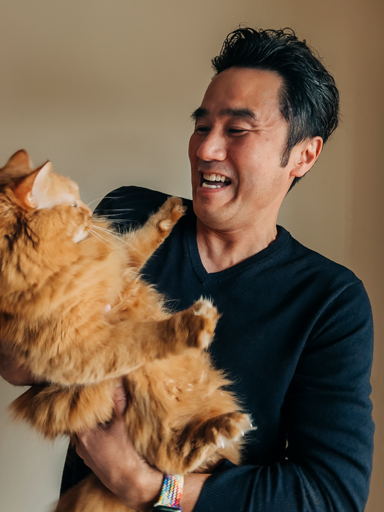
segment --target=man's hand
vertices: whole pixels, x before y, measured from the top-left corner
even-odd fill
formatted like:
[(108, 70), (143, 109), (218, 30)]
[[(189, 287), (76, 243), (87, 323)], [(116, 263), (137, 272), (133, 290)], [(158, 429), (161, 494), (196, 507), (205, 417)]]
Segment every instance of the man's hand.
[(123, 503), (134, 510), (146, 512), (151, 510), (160, 493), (163, 479), (162, 473), (150, 466), (138, 455), (127, 433), (125, 418), (126, 397), (123, 386), (118, 386), (115, 392), (115, 413), (112, 422), (105, 426), (86, 431), (77, 435), (76, 450), (78, 454), (105, 486), (111, 490)]
[[(77, 435), (76, 450), (78, 454), (105, 486), (111, 490), (125, 505), (139, 512), (146, 512), (150, 511), (160, 495), (163, 479), (163, 474), (148, 464), (136, 451), (127, 433), (125, 419), (126, 397), (123, 386), (118, 386), (115, 392), (115, 414), (112, 422), (106, 426), (87, 431)], [(205, 481), (211, 475), (207, 474), (190, 474), (185, 477), (183, 496), (181, 502), (181, 506), (184, 512), (192, 512)]]
[(36, 379), (27, 367), (21, 364), (14, 358), (5, 353), (0, 342), (0, 375), (7, 381), (11, 384), (19, 386), (30, 385), (38, 383), (38, 379)]

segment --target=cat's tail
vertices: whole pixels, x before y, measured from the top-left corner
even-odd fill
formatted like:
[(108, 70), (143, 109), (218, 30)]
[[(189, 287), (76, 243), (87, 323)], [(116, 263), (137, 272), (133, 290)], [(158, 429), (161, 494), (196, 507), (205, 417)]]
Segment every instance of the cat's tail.
[(88, 386), (72, 386), (67, 388), (56, 385), (38, 386), (33, 386), (9, 405), (11, 412), (15, 419), (26, 421), (46, 438), (54, 439), (61, 435), (71, 435), (77, 432), (94, 427), (98, 424), (106, 422), (111, 419), (114, 407), (113, 395), (116, 384), (114, 379), (97, 384)]
[(95, 475), (91, 474), (62, 496), (52, 512), (135, 512), (126, 506), (97, 479)]

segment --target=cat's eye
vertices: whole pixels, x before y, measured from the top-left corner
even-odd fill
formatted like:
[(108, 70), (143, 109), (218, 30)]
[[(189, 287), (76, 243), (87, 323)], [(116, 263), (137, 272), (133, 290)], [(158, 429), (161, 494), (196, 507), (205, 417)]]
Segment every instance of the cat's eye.
[(75, 202), (71, 204), (71, 206), (76, 207), (78, 207), (79, 206), (77, 202)]

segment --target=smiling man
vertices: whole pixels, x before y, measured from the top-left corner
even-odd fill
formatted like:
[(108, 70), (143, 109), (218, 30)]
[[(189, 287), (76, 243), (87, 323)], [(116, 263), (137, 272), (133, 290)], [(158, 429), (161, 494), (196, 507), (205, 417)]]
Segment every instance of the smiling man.
[(288, 124), (280, 109), (280, 92), (283, 87), (283, 79), (276, 73), (260, 69), (229, 67), (216, 76), (208, 88), (201, 106), (194, 112), (195, 130), (190, 140), (189, 151), (192, 176), (193, 205), (197, 220), (197, 234), (200, 256), (206, 269), (210, 271), (223, 270), (255, 254), (269, 245), (277, 237), (276, 222), (281, 204), (295, 178), (302, 177), (316, 161), (322, 146), (322, 138), (318, 136), (307, 139), (296, 145), (290, 153), (288, 163), (281, 165), (288, 138)]
[[(211, 474), (186, 475), (180, 506), (185, 512), (252, 512), (363, 512), (368, 495), (373, 443), (369, 378), (372, 359), (372, 322), (370, 305), (361, 281), (347, 269), (302, 246), (282, 227), (276, 225), (279, 208), (289, 189), (310, 170), (338, 121), (338, 93), (332, 77), (304, 42), (298, 40), (291, 30), (269, 31), (241, 28), (228, 35), (220, 55), (213, 60), (215, 75), (194, 115), (195, 126), (189, 145), (192, 179), (193, 201), (185, 201), (188, 211), (144, 269), (144, 277), (183, 310), (202, 295), (212, 297), (222, 315), (210, 350), (215, 365), (223, 369), (232, 380), (234, 390), (258, 427), (246, 437), (242, 466), (235, 466), (225, 460)], [(150, 511), (159, 498), (163, 483), (170, 480), (137, 455), (125, 431), (124, 417), (125, 395), (119, 388), (115, 420), (106, 428), (79, 434), (76, 449), (81, 458), (127, 507), (140, 511)], [(142, 223), (166, 198), (165, 194), (135, 187), (123, 187), (103, 200), (97, 211), (106, 214), (129, 207), (127, 227)], [(67, 490), (89, 471), (76, 454), (70, 453), (64, 474), (63, 491)]]

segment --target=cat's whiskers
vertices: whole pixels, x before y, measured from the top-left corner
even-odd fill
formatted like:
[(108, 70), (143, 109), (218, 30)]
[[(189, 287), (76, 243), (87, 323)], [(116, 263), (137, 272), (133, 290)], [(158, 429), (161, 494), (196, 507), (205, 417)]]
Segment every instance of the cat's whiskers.
[[(106, 215), (98, 215), (96, 211), (96, 213), (95, 216), (99, 218), (104, 218), (108, 220), (111, 217), (117, 216), (121, 216), (123, 214), (121, 213), (113, 213)], [(130, 220), (126, 218), (125, 218), (121, 220), (124, 220), (126, 222)]]
[(112, 230), (106, 228), (100, 227), (102, 226), (93, 225), (93, 228), (101, 231), (106, 233), (114, 238), (118, 239), (121, 242), (133, 249), (137, 250), (137, 248), (136, 248), (129, 243), (122, 239), (122, 237), (118, 235)]
[[(127, 224), (128, 221), (129, 223), (129, 219), (121, 219), (117, 218), (115, 219), (110, 219), (113, 224), (120, 223)], [(120, 215), (121, 214), (116, 214), (116, 216)], [(105, 219), (108, 220), (108, 219), (109, 218)]]
[[(133, 209), (131, 208), (115, 208), (107, 209), (109, 208), (104, 209), (103, 207), (103, 212), (108, 211), (106, 212), (111, 211), (119, 211), (124, 212), (129, 211), (133, 211)], [(110, 215), (109, 213), (108, 216)]]
[(113, 245), (105, 238), (95, 231), (91, 229), (89, 232), (90, 233), (96, 238), (102, 242), (105, 245), (111, 249), (113, 249)]
[(103, 197), (97, 198), (96, 198), (85, 204), (89, 207), (94, 203), (97, 201), (100, 201), (104, 198)]
[(95, 231), (91, 228), (89, 231), (94, 237), (98, 239), (108, 247), (111, 249), (113, 249), (113, 245), (105, 238), (99, 233)]
[(139, 254), (141, 254), (139, 250), (131, 244), (126, 241), (122, 239), (122, 237), (117, 235), (111, 230), (95, 225), (93, 225), (93, 228), (97, 229), (103, 232), (107, 233), (114, 238), (115, 238), (132, 249), (136, 250)]
[[(113, 229), (110, 229), (99, 226), (94, 224), (92, 227), (92, 228), (97, 229), (99, 230), (107, 233), (115, 238), (119, 239), (119, 240), (123, 241), (120, 236), (117, 235)], [(126, 243), (125, 241), (124, 243)]]
[(107, 196), (109, 195), (97, 198), (96, 198), (87, 203), (87, 206), (89, 206), (97, 201), (100, 201), (104, 199), (120, 199), (124, 196)]

